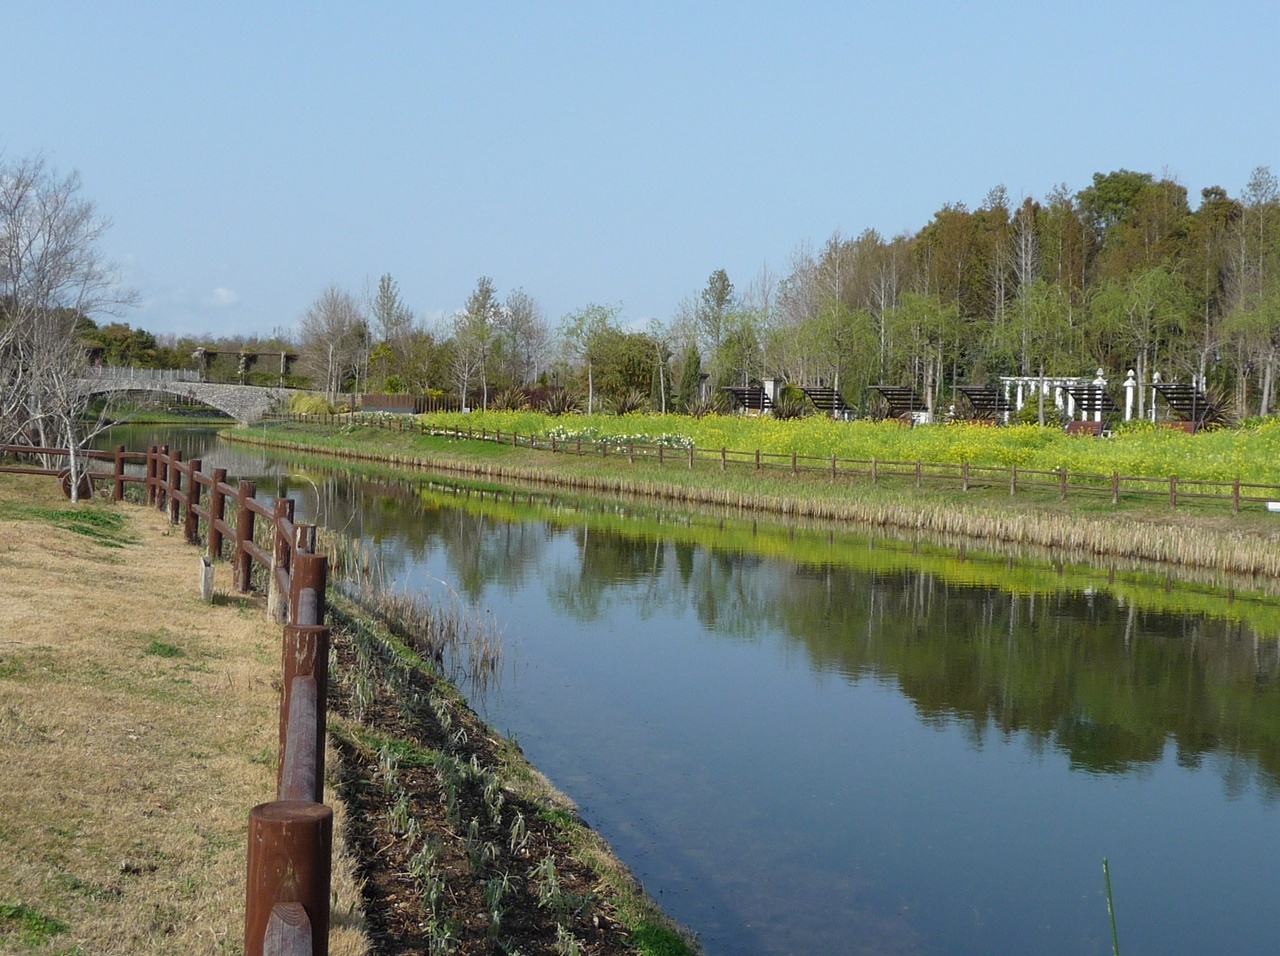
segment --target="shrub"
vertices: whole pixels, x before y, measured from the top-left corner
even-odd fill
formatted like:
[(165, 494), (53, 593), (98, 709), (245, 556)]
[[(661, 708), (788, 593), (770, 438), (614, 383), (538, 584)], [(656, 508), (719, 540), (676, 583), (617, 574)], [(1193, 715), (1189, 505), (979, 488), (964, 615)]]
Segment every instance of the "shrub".
[(497, 411), (521, 411), (529, 408), (528, 396), (522, 388), (512, 387), (498, 392), (490, 402), (490, 409)]
[(562, 388), (555, 390), (548, 391), (543, 401), (541, 410), (550, 415), (563, 415), (577, 412), (581, 409), (577, 397), (567, 389)]
[(648, 398), (642, 391), (632, 388), (624, 391), (613, 397), (609, 403), (612, 411), (617, 415), (624, 415), (643, 412), (648, 410)]
[(322, 394), (307, 392), (297, 392), (290, 397), (288, 408), (290, 412), (310, 415), (323, 414), (332, 414), (334, 409)]

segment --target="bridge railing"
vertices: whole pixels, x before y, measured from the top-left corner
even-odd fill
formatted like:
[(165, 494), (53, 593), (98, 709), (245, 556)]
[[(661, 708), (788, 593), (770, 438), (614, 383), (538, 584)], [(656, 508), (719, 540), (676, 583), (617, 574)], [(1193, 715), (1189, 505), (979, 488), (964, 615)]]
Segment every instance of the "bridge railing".
[(121, 380), (131, 380), (151, 382), (201, 382), (201, 375), (197, 370), (183, 369), (159, 369), (130, 366), (97, 366), (86, 369), (86, 377), (98, 379)]

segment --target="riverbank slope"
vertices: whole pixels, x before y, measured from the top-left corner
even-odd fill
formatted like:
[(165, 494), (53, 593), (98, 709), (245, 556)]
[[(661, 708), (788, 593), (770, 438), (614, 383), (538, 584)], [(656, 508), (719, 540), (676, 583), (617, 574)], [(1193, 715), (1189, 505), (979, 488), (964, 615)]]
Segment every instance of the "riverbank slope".
[(1123, 498), (1113, 505), (1109, 495), (1077, 496), (1063, 500), (1053, 488), (1025, 489), (1011, 497), (1008, 486), (974, 480), (965, 492), (918, 485), (909, 479), (871, 481), (833, 480), (821, 473), (721, 469), (716, 463), (699, 460), (693, 468), (676, 461), (630, 460), (621, 452), (608, 457), (547, 452), (488, 440), (458, 438), (348, 423), (335, 426), (311, 423), (277, 422), (224, 433), (230, 438), (299, 453), (317, 453), (408, 468), (426, 468), (493, 481), (521, 481), (611, 494), (622, 493), (678, 502), (696, 502), (784, 516), (816, 518), (989, 541), (1031, 545), (1073, 553), (1108, 556), (1249, 575), (1280, 577), (1280, 519), (1255, 503), (1233, 515), (1230, 503), (1189, 498), (1175, 508), (1155, 498)]

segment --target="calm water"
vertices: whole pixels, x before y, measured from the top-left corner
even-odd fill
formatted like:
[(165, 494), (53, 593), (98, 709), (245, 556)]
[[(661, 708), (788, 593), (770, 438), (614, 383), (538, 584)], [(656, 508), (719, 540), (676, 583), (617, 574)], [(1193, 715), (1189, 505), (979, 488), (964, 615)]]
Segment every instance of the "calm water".
[(171, 442), (298, 500), (300, 520), (318, 519), (377, 545), (399, 587), (474, 601), (504, 629), (507, 660), (501, 685), (476, 706), (580, 806), (668, 912), (697, 931), (709, 953), (1109, 954), (1111, 946), (1100, 861), (1110, 860), (1120, 942), (1124, 953), (1280, 953), (1280, 914), (1272, 902), (1280, 882), (1280, 600), (1243, 589), (1230, 593), (1149, 573), (964, 553), (955, 547), (540, 494), (466, 495), (416, 476), (399, 484), (356, 478), (239, 449), (202, 448), (189, 436)]

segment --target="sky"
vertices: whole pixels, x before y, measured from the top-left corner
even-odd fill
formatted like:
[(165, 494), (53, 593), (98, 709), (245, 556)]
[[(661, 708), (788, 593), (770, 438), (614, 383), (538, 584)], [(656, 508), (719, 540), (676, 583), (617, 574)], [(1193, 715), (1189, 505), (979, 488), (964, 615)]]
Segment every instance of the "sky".
[(720, 268), (741, 291), (765, 269), (783, 276), (797, 248), (872, 228), (887, 236), (917, 231), (947, 202), (979, 207), (993, 186), (1041, 200), (1060, 183), (1077, 192), (1097, 173), (1124, 168), (1173, 177), (1188, 188), (1193, 208), (1203, 187), (1218, 184), (1236, 197), (1258, 165), (1280, 172), (1280, 15), (1272, 0), (1200, 2), (971, 2), (491, 3), (72, 2), (8, 0), (0, 10), (0, 162), (40, 154), (60, 172), (79, 171), (83, 193), (112, 223), (101, 244), (141, 303), (118, 318), (157, 334), (264, 335), (295, 329), (304, 310), (331, 284), (363, 297), (389, 272), (407, 306), (426, 321), (448, 319), (485, 275), (503, 296), (519, 287), (538, 301), (551, 324), (593, 302), (618, 308), (623, 324), (665, 321)]

